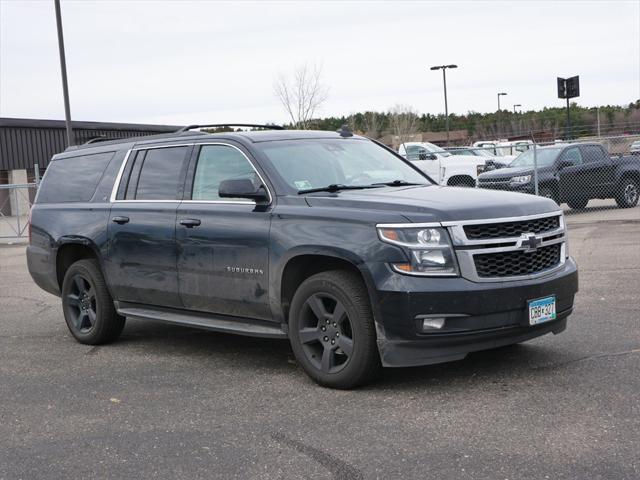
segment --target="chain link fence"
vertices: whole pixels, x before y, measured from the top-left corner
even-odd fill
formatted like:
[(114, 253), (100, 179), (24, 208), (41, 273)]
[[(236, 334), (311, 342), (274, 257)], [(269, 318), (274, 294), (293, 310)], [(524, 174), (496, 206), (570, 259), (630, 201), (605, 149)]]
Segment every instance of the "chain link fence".
[(633, 209), (626, 215), (640, 219), (638, 203), (640, 196), (640, 134), (608, 137), (586, 137), (577, 139), (536, 142), (529, 140), (505, 141), (479, 141), (467, 146), (461, 145), (441, 148), (425, 142), (409, 142), (400, 146), (399, 152), (418, 166), (440, 184), (517, 192), (551, 198), (571, 215), (596, 211), (602, 212), (601, 217), (606, 218), (608, 212), (618, 209)]
[(35, 197), (40, 180), (39, 166), (35, 164), (33, 182), (16, 184), (0, 183), (0, 241), (20, 240), (28, 238), (29, 220), (29, 213)]

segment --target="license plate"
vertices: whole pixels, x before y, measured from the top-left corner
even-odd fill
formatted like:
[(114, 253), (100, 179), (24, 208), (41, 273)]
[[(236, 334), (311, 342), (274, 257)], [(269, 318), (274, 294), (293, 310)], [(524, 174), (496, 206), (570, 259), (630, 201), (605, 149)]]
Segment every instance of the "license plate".
[(535, 325), (557, 319), (556, 318), (556, 301), (555, 296), (551, 296), (529, 301), (529, 325)]

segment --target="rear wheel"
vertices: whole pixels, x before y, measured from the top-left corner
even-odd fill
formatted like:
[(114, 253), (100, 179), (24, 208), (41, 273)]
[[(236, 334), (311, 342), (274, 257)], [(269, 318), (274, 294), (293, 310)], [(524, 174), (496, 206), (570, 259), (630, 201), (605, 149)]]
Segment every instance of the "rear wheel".
[(117, 314), (97, 260), (85, 259), (76, 262), (71, 265), (65, 274), (61, 291), (64, 317), (71, 334), (81, 343), (93, 345), (110, 342), (118, 338), (125, 324), (125, 318)]
[(616, 202), (620, 208), (628, 208), (635, 207), (638, 203), (639, 198), (640, 194), (638, 183), (635, 179), (631, 178), (627, 178), (622, 180), (616, 198)]
[(359, 277), (354, 273), (338, 270), (319, 273), (305, 280), (296, 291), (292, 301), (289, 316), (289, 332), (292, 348), (298, 362), (309, 376), (319, 384), (327, 387), (347, 389), (362, 385), (372, 380), (378, 373), (381, 367), (377, 348), (374, 321), (366, 288)]
[(573, 198), (575, 199), (568, 200), (567, 203), (568, 204), (570, 208), (580, 210), (580, 209), (584, 209), (587, 205), (590, 199), (586, 198)]

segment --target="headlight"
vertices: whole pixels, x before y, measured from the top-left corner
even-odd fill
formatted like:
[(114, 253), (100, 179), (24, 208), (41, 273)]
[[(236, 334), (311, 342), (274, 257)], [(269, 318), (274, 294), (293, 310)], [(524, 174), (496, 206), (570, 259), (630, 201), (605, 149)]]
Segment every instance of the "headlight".
[(434, 228), (396, 227), (388, 227), (380, 226), (377, 231), (382, 241), (403, 247), (409, 257), (409, 263), (392, 263), (392, 268), (398, 272), (412, 275), (431, 276), (457, 276), (458, 272), (456, 261), (447, 231), (442, 228)]
[(531, 180), (531, 175), (526, 175), (524, 176), (520, 176), (512, 177), (511, 179), (511, 183), (524, 184), (529, 183)]

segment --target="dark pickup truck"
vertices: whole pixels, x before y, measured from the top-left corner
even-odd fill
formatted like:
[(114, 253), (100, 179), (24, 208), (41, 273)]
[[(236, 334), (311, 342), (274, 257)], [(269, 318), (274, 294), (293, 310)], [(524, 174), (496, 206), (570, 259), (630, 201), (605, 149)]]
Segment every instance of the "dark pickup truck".
[[(637, 156), (612, 157), (600, 143), (581, 143), (579, 144), (561, 144), (537, 148), (537, 174), (540, 195), (554, 199), (558, 204), (567, 203), (571, 208), (580, 209), (585, 208), (590, 199), (598, 198), (602, 199), (613, 198), (621, 208), (629, 208), (637, 205), (640, 192), (640, 161)], [(505, 190), (534, 194), (535, 190), (534, 185), (534, 149), (529, 149), (518, 157), (506, 168), (481, 174), (478, 179), (478, 188)]]
[(512, 193), (439, 186), (409, 162), (381, 144), (349, 133), (277, 130), (210, 134), (185, 130), (175, 134), (97, 143), (71, 149), (54, 157), (46, 171), (31, 213), (31, 238), (27, 253), (29, 271), (38, 286), (62, 298), (62, 311), (71, 334), (81, 343), (96, 344), (115, 340), (123, 330), (126, 318), (159, 321), (235, 334), (288, 339), (299, 365), (319, 384), (347, 389), (372, 380), (381, 367), (402, 367), (458, 360), (473, 351), (493, 348), (564, 330), (579, 285), (576, 265), (569, 255), (563, 212), (549, 199)]

